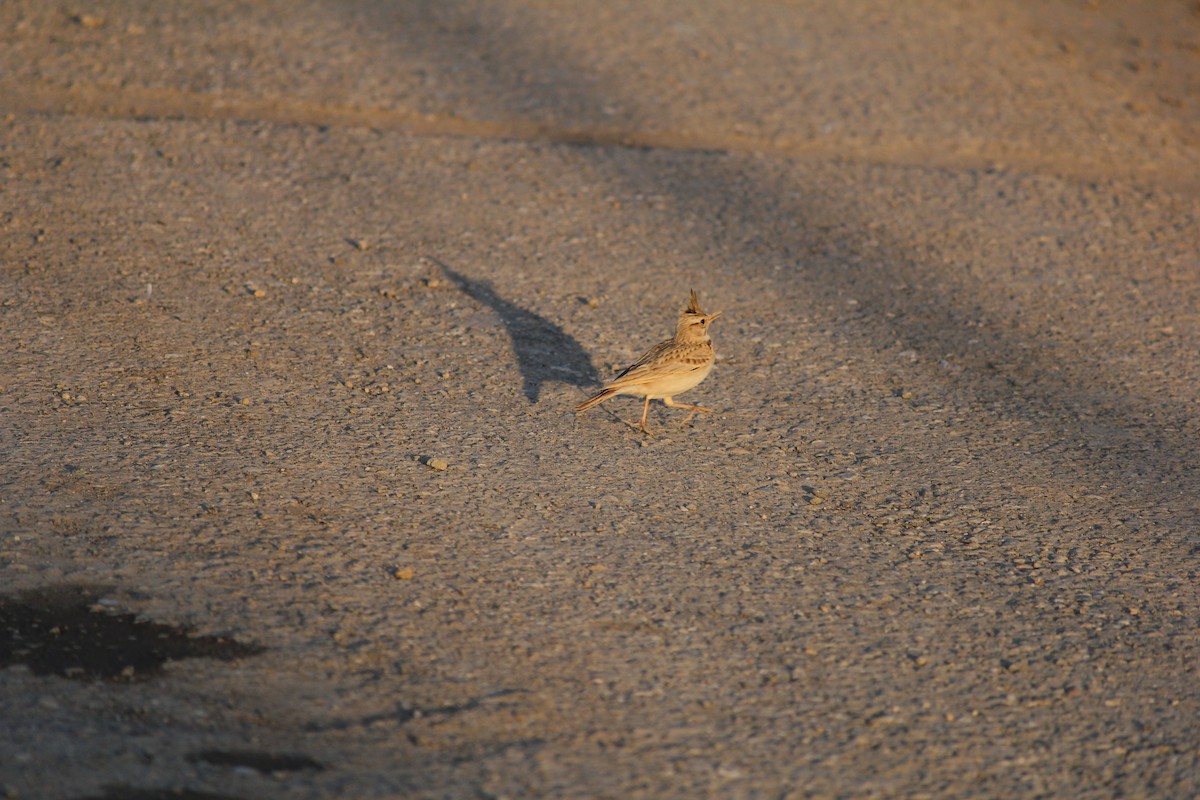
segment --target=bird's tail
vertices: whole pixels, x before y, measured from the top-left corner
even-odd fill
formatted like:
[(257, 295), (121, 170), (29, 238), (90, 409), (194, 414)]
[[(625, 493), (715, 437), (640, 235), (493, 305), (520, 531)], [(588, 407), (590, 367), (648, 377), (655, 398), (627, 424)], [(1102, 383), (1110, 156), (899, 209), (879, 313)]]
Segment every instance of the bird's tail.
[(597, 405), (617, 393), (618, 389), (609, 387), (604, 389), (580, 404), (576, 408), (576, 413), (581, 413)]

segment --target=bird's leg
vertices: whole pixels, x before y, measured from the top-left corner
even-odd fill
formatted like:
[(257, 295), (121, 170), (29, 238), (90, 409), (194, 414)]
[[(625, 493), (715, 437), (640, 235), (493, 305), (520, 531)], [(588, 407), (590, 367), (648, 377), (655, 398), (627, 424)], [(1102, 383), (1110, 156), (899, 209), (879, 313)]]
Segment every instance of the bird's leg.
[(653, 434), (646, 427), (646, 421), (650, 402), (650, 398), (646, 396), (643, 413), (640, 424), (640, 430), (645, 434), (653, 436)]
[(695, 405), (674, 402), (671, 397), (663, 398), (664, 404), (669, 407), (685, 408), (690, 410), (691, 412), (681, 425), (687, 425), (694, 417), (698, 413), (712, 413), (713, 409)]

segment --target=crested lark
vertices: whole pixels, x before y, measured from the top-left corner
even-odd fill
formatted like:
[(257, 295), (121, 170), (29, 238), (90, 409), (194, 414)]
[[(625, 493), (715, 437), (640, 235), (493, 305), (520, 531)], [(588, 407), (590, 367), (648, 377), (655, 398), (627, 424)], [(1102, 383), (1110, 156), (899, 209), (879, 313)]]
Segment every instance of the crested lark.
[(694, 388), (708, 376), (714, 363), (714, 350), (708, 330), (709, 324), (723, 313), (705, 314), (699, 308), (695, 290), (690, 293), (690, 304), (678, 320), (674, 337), (659, 344), (646, 353), (593, 396), (578, 406), (576, 412), (581, 413), (615, 395), (631, 394), (645, 397), (645, 403), (639, 427), (642, 432), (647, 434), (646, 421), (650, 400), (661, 399), (666, 406), (688, 408), (691, 412), (682, 424), (686, 424), (698, 413), (710, 413), (712, 409), (694, 405), (673, 402), (673, 396)]

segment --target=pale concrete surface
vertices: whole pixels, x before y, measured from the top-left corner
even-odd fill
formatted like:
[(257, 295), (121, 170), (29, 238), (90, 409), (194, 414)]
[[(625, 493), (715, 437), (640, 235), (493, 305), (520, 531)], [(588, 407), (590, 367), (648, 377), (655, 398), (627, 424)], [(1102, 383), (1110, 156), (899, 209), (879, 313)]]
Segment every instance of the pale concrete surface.
[[(180, 661), (148, 682), (77, 682), (12, 666), (0, 673), (0, 784), (12, 797), (81, 798), (145, 788), (234, 797), (1194, 797), (1200, 788), (1197, 416), (1200, 207), (1200, 20), (1193, 3), (860, 3), (122, 2), (64, 7), (20, 1), (0, 5), (0, 197), (2, 292), (0, 580), (7, 592), (81, 583), (144, 617), (264, 645), (266, 653), (234, 662)], [(587, 389), (667, 334), (690, 286), (716, 311), (717, 369), (685, 399), (720, 409), (686, 428), (659, 409), (656, 440), (628, 429), (639, 403), (621, 399), (576, 420), (569, 411)], [(202, 750), (306, 754), (327, 768), (264, 773), (196, 760)]]

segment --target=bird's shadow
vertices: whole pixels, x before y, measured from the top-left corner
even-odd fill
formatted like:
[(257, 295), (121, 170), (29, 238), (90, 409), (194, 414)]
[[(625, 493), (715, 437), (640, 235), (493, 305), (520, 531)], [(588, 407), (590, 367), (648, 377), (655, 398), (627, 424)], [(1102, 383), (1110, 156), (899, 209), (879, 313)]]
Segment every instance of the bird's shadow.
[(469, 278), (436, 259), (430, 258), (462, 292), (478, 302), (490, 308), (500, 317), (512, 342), (513, 349), (523, 381), (523, 393), (530, 403), (537, 404), (543, 383), (554, 381), (585, 388), (598, 385), (599, 379), (590, 356), (575, 339), (558, 325), (499, 296), (489, 282)]

